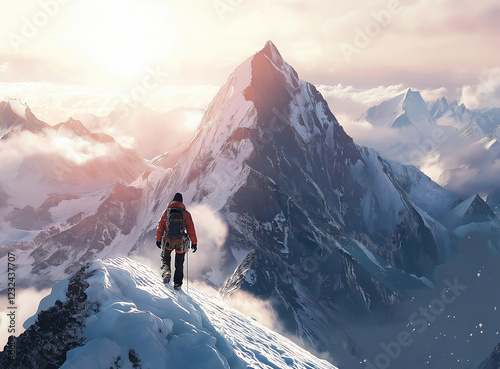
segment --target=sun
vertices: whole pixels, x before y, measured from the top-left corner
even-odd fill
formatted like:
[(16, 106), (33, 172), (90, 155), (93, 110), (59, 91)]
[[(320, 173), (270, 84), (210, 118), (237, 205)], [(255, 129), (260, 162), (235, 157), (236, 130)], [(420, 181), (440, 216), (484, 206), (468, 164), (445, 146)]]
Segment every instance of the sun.
[(176, 33), (168, 7), (163, 4), (152, 1), (144, 2), (136, 0), (109, 0), (103, 1), (87, 0), (78, 3), (74, 8), (76, 23), (73, 27), (71, 38), (73, 48), (91, 63), (116, 77), (127, 79), (139, 78), (146, 73), (148, 68), (166, 58), (172, 51), (176, 38)]

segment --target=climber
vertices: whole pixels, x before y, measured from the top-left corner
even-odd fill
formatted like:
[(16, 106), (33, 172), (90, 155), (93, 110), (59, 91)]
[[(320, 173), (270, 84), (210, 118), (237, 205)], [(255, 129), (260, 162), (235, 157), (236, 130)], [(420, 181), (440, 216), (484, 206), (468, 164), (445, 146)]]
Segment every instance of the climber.
[(183, 279), (183, 266), (185, 258), (185, 254), (188, 250), (189, 242), (191, 242), (191, 248), (194, 254), (197, 250), (197, 239), (193, 221), (191, 215), (186, 209), (183, 200), (182, 194), (176, 193), (164, 212), (157, 226), (156, 239), (156, 246), (161, 249), (161, 266), (162, 276), (164, 283), (169, 283), (171, 275), (171, 253), (174, 249), (176, 253), (175, 261), (174, 288), (176, 290), (180, 289)]

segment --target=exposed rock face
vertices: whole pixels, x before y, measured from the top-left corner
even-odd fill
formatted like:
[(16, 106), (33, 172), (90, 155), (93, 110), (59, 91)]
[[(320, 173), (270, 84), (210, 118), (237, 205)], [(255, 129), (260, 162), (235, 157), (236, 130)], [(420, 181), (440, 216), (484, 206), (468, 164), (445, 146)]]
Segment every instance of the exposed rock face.
[(10, 354), (8, 344), (0, 354), (0, 364), (1, 368), (24, 369), (58, 369), (66, 360), (66, 352), (84, 344), (82, 338), (83, 321), (90, 312), (95, 313), (99, 306), (87, 304), (87, 296), (84, 292), (89, 285), (85, 279), (89, 276), (85, 273), (86, 267), (82, 267), (69, 281), (65, 301), (57, 300), (54, 306), (38, 315), (37, 320), (22, 334), (16, 338), (10, 337), (8, 342), (16, 347), (14, 359)]

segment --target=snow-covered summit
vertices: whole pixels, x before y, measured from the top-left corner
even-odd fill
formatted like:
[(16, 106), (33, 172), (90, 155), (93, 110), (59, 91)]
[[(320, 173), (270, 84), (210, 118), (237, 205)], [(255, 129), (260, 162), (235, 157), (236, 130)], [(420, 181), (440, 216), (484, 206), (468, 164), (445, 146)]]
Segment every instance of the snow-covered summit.
[(284, 61), (273, 42), (267, 42), (263, 48), (240, 64), (229, 77), (210, 104), (204, 114), (198, 132), (174, 169), (173, 178), (179, 178), (172, 186), (185, 191), (185, 199), (193, 198), (197, 202), (202, 200), (217, 210), (226, 202), (228, 197), (246, 180), (249, 168), (246, 164), (250, 159), (261, 158), (265, 147), (270, 146), (274, 136), (280, 134), (287, 139), (296, 141), (296, 143), (322, 140), (321, 136), (328, 136), (327, 144), (333, 146), (333, 140), (352, 142), (329, 110), (326, 102), (312, 84), (300, 80), (296, 71)]
[(441, 117), (445, 114), (450, 110), (450, 106), (446, 98), (447, 97), (440, 97), (442, 98), (438, 99), (429, 105), (429, 109), (431, 114), (433, 118), (437, 119)]
[(37, 315), (25, 322), (26, 331), (18, 338), (19, 352), (15, 361), (8, 361), (5, 351), (0, 354), (0, 363), (3, 369), (23, 366), (42, 369), (46, 364), (63, 369), (146, 368), (194, 368), (215, 369), (232, 368), (236, 369), (251, 368), (313, 368), (336, 369), (333, 365), (317, 358), (285, 338), (273, 332), (228, 306), (220, 300), (190, 286), (188, 295), (183, 291), (175, 292), (171, 287), (163, 284), (157, 272), (142, 264), (127, 258), (98, 260), (83, 268), (72, 277), (54, 285), (52, 293), (41, 302)]
[(409, 88), (403, 93), (387, 101), (382, 102), (380, 105), (369, 108), (358, 120), (365, 120), (375, 126), (384, 126), (392, 128), (403, 128), (412, 127), (422, 131), (435, 125), (435, 121), (431, 116), (427, 106), (419, 91), (414, 91)]
[(57, 124), (53, 128), (57, 135), (64, 136), (70, 138), (84, 138), (94, 142), (109, 143), (115, 143), (114, 138), (104, 133), (92, 133), (85, 127), (81, 121), (71, 118), (68, 121)]
[(270, 39), (261, 50), (260, 52), (261, 52), (271, 59), (274, 62), (278, 65), (282, 63), (283, 63), (283, 59), (279, 51), (272, 41)]
[(484, 200), (477, 194), (476, 194), (466, 199), (459, 204), (452, 210), (451, 214), (455, 221), (457, 225), (460, 225), (470, 223), (481, 223), (495, 221), (495, 219), (498, 223), (498, 219), (495, 214)]
[(430, 121), (428, 113), (427, 106), (421, 95), (419, 91), (414, 91), (409, 88), (406, 92), (402, 107), (408, 118), (412, 122), (417, 122), (421, 121), (433, 124)]
[(90, 136), (90, 131), (78, 120), (71, 118), (67, 121), (59, 124), (53, 127), (60, 133), (73, 134), (81, 136)]

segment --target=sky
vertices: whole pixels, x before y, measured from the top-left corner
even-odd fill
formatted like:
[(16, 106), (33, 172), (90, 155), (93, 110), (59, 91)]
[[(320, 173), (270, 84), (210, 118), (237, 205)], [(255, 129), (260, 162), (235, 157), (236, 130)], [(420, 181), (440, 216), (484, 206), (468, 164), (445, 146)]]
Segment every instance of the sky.
[(259, 50), (270, 40), (277, 46), (285, 60), (295, 68), (301, 78), (316, 85), (325, 96), (334, 114), (351, 118), (364, 112), (368, 107), (395, 96), (408, 87), (421, 90), (425, 99), (431, 100), (442, 96), (463, 102), (471, 109), (499, 105), (500, 77), (500, 4), (495, 0), (466, 1), (462, 0), (324, 0), (318, 1), (284, 0), (194, 0), (187, 2), (163, 0), (0, 0), (0, 99), (17, 98), (26, 103), (41, 120), (53, 125), (81, 112), (104, 116), (123, 104), (139, 102), (156, 110), (166, 111), (179, 107), (205, 108), (229, 75), (239, 64)]

